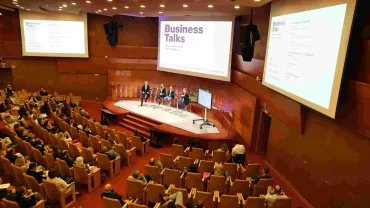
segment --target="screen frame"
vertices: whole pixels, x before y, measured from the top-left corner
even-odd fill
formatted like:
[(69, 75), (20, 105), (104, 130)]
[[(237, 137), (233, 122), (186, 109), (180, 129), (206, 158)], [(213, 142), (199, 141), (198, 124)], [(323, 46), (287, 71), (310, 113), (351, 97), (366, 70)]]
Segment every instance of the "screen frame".
[[(180, 16), (160, 16), (159, 18), (158, 31), (158, 53), (157, 66), (157, 70), (165, 72), (185, 75), (204, 78), (217, 80), (221, 81), (230, 82), (231, 80), (232, 53), (233, 45), (234, 32), (235, 22), (235, 16)], [(160, 60), (160, 54), (161, 26), (161, 22), (163, 21), (208, 21), (213, 22), (220, 21), (228, 21), (232, 22), (231, 30), (230, 45), (229, 61), (227, 77), (220, 76), (187, 71), (174, 69), (162, 67), (161, 68), (159, 64)]]
[[(271, 6), (270, 21), (268, 32), (268, 37), (265, 61), (263, 78), (262, 83), (263, 85), (292, 99), (300, 103), (321, 113), (334, 119), (336, 114), (337, 107), (343, 73), (344, 70), (350, 35), (351, 33), (352, 25), (356, 4), (356, 0), (334, 0), (329, 2), (320, 0), (302, 0), (298, 2), (294, 2), (286, 0), (281, 0), (277, 1), (273, 1)], [(268, 55), (269, 50), (270, 34), (272, 18), (275, 17), (292, 14), (328, 7), (340, 5), (341, 4), (347, 4), (341, 38), (339, 48), (334, 80), (333, 81), (332, 90), (330, 98), (329, 108), (327, 109), (323, 107), (289, 92), (284, 90), (265, 81), (266, 73), (266, 64), (269, 56)], [(333, 89), (337, 87), (337, 90)]]
[[(88, 30), (87, 13), (74, 14), (60, 13), (55, 12), (51, 13), (40, 13), (21, 10), (20, 9), (19, 14), (21, 32), (22, 50), (22, 55), (32, 57), (52, 57), (75, 58), (89, 58), (88, 37)], [(35, 20), (58, 21), (82, 21), (84, 24), (85, 51), (85, 54), (61, 53), (42, 53), (30, 52), (26, 52), (25, 44), (24, 25), (24, 20)], [(52, 15), (52, 18), (49, 17)]]
[[(213, 94), (209, 91), (205, 90), (201, 88), (199, 88), (198, 91), (198, 104), (199, 104), (207, 109), (211, 110), (212, 108), (213, 100), (212, 97), (213, 99)], [(199, 98), (200, 96), (199, 95), (201, 90), (210, 94), (211, 96), (211, 105), (209, 109), (208, 107), (203, 105), (199, 102)]]

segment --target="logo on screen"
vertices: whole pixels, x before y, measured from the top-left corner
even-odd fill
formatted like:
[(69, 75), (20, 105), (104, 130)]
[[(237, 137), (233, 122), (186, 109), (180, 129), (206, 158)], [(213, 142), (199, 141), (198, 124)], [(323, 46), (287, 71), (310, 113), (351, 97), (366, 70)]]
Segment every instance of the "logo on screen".
[(275, 22), (275, 20), (272, 25), (273, 27), (272, 28), (273, 32), (278, 32), (279, 31), (279, 27), (281, 26), (285, 26), (285, 21), (279, 21)]
[[(183, 27), (182, 25), (178, 26), (172, 27), (168, 24), (166, 24), (165, 27), (165, 32), (166, 42), (177, 42), (184, 43), (185, 41), (185, 36), (182, 36), (177, 33), (183, 34), (181, 33), (190, 34), (203, 34), (203, 27)], [(170, 34), (172, 33), (173, 35)]]

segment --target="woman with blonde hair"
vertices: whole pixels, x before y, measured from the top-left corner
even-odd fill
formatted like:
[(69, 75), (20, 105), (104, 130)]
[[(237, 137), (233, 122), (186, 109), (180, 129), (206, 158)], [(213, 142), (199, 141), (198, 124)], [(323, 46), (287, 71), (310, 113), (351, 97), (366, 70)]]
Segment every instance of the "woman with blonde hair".
[(216, 164), (216, 165), (214, 169), (214, 175), (217, 176), (225, 176), (225, 171), (224, 173), (223, 165), (220, 163)]
[(26, 173), (29, 167), (29, 161), (26, 160), (24, 156), (22, 156), (18, 157), (15, 161), (15, 166), (20, 167), (24, 173)]

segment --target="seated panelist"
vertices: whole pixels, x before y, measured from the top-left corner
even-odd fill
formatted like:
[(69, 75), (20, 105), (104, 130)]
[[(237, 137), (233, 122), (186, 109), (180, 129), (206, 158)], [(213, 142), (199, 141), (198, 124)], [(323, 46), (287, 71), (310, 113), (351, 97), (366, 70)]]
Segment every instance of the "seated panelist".
[(146, 103), (148, 98), (149, 98), (150, 94), (150, 86), (149, 86), (147, 81), (145, 81), (143, 86), (141, 88), (141, 93), (142, 91), (141, 98), (141, 105), (142, 107), (143, 103), (144, 98)]
[(161, 98), (165, 98), (166, 96), (166, 88), (165, 90), (164, 86), (162, 82), (159, 89), (158, 99), (158, 103), (160, 106), (160, 100)]
[(181, 108), (181, 109), (185, 109), (185, 106), (190, 104), (190, 97), (188, 93), (186, 88), (183, 89), (183, 94), (179, 95), (181, 96), (180, 102), (179, 100), (179, 104)]
[(174, 91), (172, 86), (170, 86), (170, 88), (168, 92), (166, 97), (164, 99), (167, 103), (167, 105), (170, 105), (171, 100), (174, 99), (175, 95), (175, 91)]

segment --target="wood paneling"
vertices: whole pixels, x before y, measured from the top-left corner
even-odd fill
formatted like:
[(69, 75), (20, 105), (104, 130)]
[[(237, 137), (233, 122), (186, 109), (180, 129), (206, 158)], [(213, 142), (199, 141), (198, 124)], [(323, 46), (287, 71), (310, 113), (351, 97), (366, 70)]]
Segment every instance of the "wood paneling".
[(264, 60), (254, 59), (253, 58), (251, 62), (247, 62), (243, 61), (242, 56), (237, 54), (233, 54), (232, 59), (232, 68), (237, 70), (250, 76), (256, 78), (257, 76), (262, 79), (264, 70)]
[(157, 47), (152, 47), (124, 46), (120, 46), (112, 47), (108, 45), (107, 45), (90, 44), (90, 56), (93, 57), (104, 57), (106, 56), (110, 58), (124, 58), (145, 59), (157, 59), (158, 51)]

